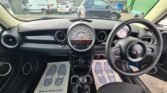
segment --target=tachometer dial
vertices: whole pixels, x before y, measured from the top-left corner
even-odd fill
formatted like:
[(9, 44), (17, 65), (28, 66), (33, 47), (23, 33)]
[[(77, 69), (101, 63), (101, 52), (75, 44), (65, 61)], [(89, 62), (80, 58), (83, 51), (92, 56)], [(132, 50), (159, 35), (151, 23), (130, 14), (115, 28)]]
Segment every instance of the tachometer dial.
[(118, 38), (126, 38), (128, 36), (129, 32), (129, 28), (130, 27), (126, 26), (124, 27), (118, 31), (116, 35), (117, 35)]
[(84, 23), (83, 23), (80, 22), (76, 23), (70, 27), (70, 29), (68, 31), (68, 42), (71, 48), (75, 50), (75, 51), (82, 52), (89, 50), (93, 45), (95, 41), (95, 31), (88, 25)]

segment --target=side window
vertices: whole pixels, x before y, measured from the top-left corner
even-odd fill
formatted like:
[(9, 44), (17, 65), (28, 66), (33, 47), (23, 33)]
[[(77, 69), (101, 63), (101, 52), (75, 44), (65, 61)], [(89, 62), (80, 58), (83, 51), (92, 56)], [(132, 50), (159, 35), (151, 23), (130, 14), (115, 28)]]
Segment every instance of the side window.
[(162, 29), (167, 30), (167, 13), (157, 24), (158, 27)]
[(90, 8), (92, 5), (92, 1), (94, 0), (86, 0), (84, 1), (84, 5), (86, 8)]
[(97, 7), (101, 8), (105, 8), (109, 5), (107, 3), (101, 0), (95, 0), (94, 2), (94, 6)]

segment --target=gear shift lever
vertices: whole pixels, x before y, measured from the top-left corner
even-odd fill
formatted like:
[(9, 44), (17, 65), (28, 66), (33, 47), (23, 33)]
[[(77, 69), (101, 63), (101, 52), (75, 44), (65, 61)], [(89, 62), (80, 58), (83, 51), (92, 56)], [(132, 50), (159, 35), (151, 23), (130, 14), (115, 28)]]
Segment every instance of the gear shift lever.
[(79, 80), (80, 84), (84, 85), (87, 84), (87, 78), (86, 78), (83, 76), (79, 78)]
[(90, 75), (81, 76), (81, 77), (74, 75), (71, 79), (71, 83), (73, 86), (72, 93), (90, 93), (90, 84), (92, 83), (92, 79)]

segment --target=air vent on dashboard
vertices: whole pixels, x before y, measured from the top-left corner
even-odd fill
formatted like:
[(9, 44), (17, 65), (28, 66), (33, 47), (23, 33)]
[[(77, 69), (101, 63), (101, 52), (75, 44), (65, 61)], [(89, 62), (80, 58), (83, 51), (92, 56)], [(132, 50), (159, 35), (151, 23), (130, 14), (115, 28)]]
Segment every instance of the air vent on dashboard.
[(101, 31), (97, 33), (97, 41), (100, 42), (104, 42), (107, 38), (107, 33), (105, 31)]
[(55, 36), (56, 41), (60, 42), (62, 42), (60, 43), (65, 42), (66, 38), (66, 35), (64, 31), (56, 31)]
[(3, 37), (2, 35), (1, 41), (2, 45), (8, 48), (13, 48), (17, 47), (18, 43), (18, 41), (14, 36), (8, 35), (4, 35)]

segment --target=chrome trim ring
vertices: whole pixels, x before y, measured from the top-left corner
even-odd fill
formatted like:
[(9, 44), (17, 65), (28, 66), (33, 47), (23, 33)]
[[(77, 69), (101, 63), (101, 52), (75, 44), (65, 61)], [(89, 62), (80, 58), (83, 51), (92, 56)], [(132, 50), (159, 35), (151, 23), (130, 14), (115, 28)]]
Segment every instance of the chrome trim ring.
[[(104, 42), (107, 38), (107, 33), (105, 31), (101, 31), (97, 33), (97, 41), (100, 42)], [(104, 33), (105, 37), (103, 40), (99, 40), (99, 38), (98, 37), (100, 33)]]
[(11, 64), (9, 63), (1, 63), (2, 65), (7, 64), (9, 66), (9, 70), (5, 73), (4, 74), (0, 74), (0, 77), (6, 76), (7, 75), (11, 72), (12, 68)]
[[(64, 42), (65, 41), (67, 37), (65, 33), (66, 32), (64, 32), (60, 30), (58, 31), (56, 31), (55, 34), (55, 39), (59, 42)], [(59, 34), (60, 32), (64, 34), (65, 38), (63, 40), (59, 40), (57, 36), (58, 32)]]
[[(10, 35), (5, 35), (1, 37), (1, 41), (2, 45), (8, 48), (16, 48), (18, 46), (19, 42), (18, 41), (14, 36)], [(5, 43), (4, 39), (6, 36), (10, 36), (16, 39), (16, 44), (14, 45), (9, 45)]]
[[(91, 26), (84, 22), (80, 21), (78, 22), (77, 22), (71, 25), (68, 30), (67, 35), (68, 39), (68, 43), (72, 49), (78, 52), (84, 52), (90, 50), (93, 46), (95, 42), (96, 38), (95, 31)], [(74, 47), (71, 43), (69, 38), (69, 34), (72, 28), (74, 28), (74, 27), (79, 25), (84, 25), (90, 28), (93, 32), (93, 40), (89, 47), (85, 49), (78, 49)]]

